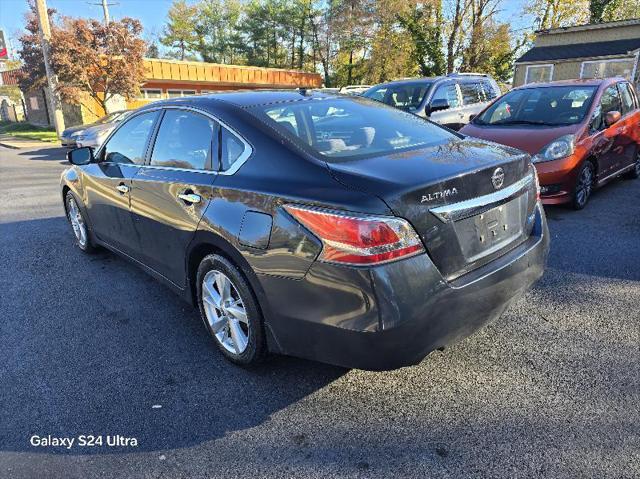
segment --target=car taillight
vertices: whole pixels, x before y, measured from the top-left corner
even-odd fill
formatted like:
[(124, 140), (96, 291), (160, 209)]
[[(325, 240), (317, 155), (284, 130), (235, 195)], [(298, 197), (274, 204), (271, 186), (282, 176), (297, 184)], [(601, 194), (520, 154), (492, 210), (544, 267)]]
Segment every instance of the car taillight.
[(540, 201), (541, 199), (541, 189), (539, 181), (539, 179), (536, 167), (532, 163), (531, 167), (533, 171), (535, 185), (536, 191), (536, 201)]
[(357, 215), (291, 205), (287, 205), (283, 207), (296, 219), (322, 241), (323, 248), (318, 259), (325, 261), (344, 264), (361, 265), (378, 264), (418, 254), (424, 251), (423, 244), (410, 224), (405, 220), (400, 218)]

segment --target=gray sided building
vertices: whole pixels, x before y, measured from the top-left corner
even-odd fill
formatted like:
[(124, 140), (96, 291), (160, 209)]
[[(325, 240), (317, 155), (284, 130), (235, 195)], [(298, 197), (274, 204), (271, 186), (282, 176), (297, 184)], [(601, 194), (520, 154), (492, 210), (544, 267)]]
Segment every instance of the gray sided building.
[(527, 83), (586, 78), (600, 78), (620, 76), (632, 81), (636, 85), (636, 89), (640, 91), (640, 19), (629, 20), (551, 29), (538, 31), (534, 46), (515, 62), (514, 86), (519, 86)]

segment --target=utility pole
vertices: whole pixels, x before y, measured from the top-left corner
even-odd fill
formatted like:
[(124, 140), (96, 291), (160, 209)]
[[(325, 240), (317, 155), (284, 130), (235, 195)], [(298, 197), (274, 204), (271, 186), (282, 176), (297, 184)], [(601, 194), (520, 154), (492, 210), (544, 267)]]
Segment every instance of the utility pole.
[(65, 128), (61, 102), (57, 90), (57, 78), (50, 64), (50, 48), (51, 32), (47, 8), (45, 0), (35, 0), (42, 48), (45, 68), (48, 83), (50, 108), (52, 113), (57, 135), (59, 138)]
[(104, 15), (105, 24), (109, 25), (110, 20), (107, 0), (102, 0), (102, 4)]
[(108, 3), (108, 0), (101, 0), (101, 3), (87, 3), (90, 5), (95, 5), (102, 6), (104, 15), (104, 21), (106, 25), (108, 25), (110, 21), (109, 9), (108, 8), (109, 6), (113, 6), (118, 5), (118, 2), (114, 3)]

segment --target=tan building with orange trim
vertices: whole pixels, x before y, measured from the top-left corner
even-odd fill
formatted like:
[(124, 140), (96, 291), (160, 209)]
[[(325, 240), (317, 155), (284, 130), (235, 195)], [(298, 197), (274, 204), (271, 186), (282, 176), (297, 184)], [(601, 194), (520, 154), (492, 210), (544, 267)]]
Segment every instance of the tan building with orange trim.
[[(114, 100), (110, 109), (114, 111), (120, 109), (133, 109), (159, 99), (205, 93), (222, 90), (272, 88), (280, 89), (293, 88), (316, 88), (321, 86), (322, 80), (320, 74), (293, 70), (255, 67), (162, 59), (145, 59), (146, 80), (140, 88), (140, 98), (129, 100), (122, 98)], [(65, 125), (70, 126), (82, 123), (90, 123), (105, 113), (98, 103), (89, 98), (80, 105), (64, 105)], [(48, 124), (52, 124), (45, 99), (46, 91), (32, 91), (24, 93), (29, 121), (38, 124)]]

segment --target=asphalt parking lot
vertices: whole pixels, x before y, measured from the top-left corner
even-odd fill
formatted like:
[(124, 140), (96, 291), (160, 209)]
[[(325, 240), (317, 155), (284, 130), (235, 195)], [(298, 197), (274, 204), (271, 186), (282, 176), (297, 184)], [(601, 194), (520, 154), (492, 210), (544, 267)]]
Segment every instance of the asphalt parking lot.
[[(63, 149), (12, 150), (0, 148), (0, 478), (74, 477), (357, 478), (640, 478), (640, 181), (617, 181), (597, 192), (584, 212), (548, 207), (552, 244), (548, 270), (539, 284), (489, 327), (445, 351), (432, 354), (418, 366), (385, 373), (348, 370), (286, 357), (275, 357), (257, 369), (246, 370), (226, 363), (209, 339), (194, 310), (145, 273), (106, 251), (90, 258), (74, 247), (58, 193), (59, 174), (65, 167)], [(118, 435), (137, 438), (138, 447), (101, 447), (45, 448), (30, 445), (31, 436)]]

